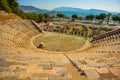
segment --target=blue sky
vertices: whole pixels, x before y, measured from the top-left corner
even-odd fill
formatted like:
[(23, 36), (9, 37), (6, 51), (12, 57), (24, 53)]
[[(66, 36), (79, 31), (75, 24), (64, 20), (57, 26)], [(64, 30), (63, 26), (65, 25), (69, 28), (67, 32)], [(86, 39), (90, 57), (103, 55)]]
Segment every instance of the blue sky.
[(31, 5), (41, 9), (48, 9), (48, 10), (58, 7), (73, 7), (85, 9), (100, 9), (109, 11), (113, 11), (120, 12), (120, 0), (18, 0), (19, 4), (22, 5)]

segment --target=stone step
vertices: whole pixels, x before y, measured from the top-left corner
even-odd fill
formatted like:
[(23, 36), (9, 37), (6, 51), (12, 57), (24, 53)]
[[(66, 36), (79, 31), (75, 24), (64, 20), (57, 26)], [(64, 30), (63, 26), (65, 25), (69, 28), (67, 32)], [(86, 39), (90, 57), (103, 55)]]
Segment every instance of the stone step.
[(84, 70), (85, 73), (89, 80), (95, 80), (99, 79), (100, 75), (97, 73), (95, 69), (87, 69), (89, 70)]

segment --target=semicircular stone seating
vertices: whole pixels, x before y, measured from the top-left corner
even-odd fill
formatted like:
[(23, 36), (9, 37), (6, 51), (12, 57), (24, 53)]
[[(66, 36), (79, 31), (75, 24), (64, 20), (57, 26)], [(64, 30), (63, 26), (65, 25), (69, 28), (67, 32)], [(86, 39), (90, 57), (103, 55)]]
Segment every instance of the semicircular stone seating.
[(69, 55), (68, 53), (67, 55), (72, 62), (77, 68), (80, 72), (81, 74), (85, 74), (88, 78), (88, 79), (93, 80), (104, 80), (117, 79), (119, 80), (120, 78), (120, 28), (113, 30), (106, 33), (105, 33), (93, 38), (94, 39), (90, 42), (91, 44), (87, 48), (80, 50), (76, 51), (76, 54), (71, 54), (73, 53), (72, 51)]
[(91, 41), (89, 46), (86, 48), (81, 50), (66, 52), (57, 52), (47, 51), (40, 49), (38, 49), (32, 46), (31, 42), (34, 37), (42, 32), (42, 31), (34, 21), (27, 20), (15, 19), (9, 17), (9, 20), (4, 20), (0, 21), (0, 80), (105, 80), (120, 80), (120, 29), (116, 29), (112, 31), (102, 34), (96, 37)]

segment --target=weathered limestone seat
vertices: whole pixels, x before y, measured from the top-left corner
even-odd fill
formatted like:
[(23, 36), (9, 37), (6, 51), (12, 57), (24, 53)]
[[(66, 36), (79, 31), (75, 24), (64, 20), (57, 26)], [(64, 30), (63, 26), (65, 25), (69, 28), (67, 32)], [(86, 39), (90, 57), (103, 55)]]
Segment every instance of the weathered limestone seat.
[(118, 72), (120, 69), (120, 64), (119, 60), (120, 56), (120, 29), (116, 29), (116, 30), (111, 31), (101, 35), (95, 38), (91, 41), (91, 45), (86, 48), (85, 49), (76, 51), (76, 54), (72, 54), (72, 52), (66, 55), (74, 62), (72, 63), (76, 65), (75, 66), (78, 70), (80, 74), (85, 75), (87, 76), (89, 80), (104, 80), (117, 79), (119, 80), (120, 78), (120, 73)]
[[(41, 30), (37, 30), (40, 28), (36, 28), (35, 24), (32, 22), (28, 20), (16, 20), (12, 18), (11, 17), (12, 20), (1, 20), (0, 23), (0, 80), (97, 80), (116, 80), (114, 79), (119, 80), (120, 78), (120, 43), (120, 29), (114, 30), (107, 33), (101, 35), (95, 38), (91, 42), (89, 46), (82, 50), (79, 50), (67, 52), (51, 52), (39, 49), (36, 49), (36, 48), (32, 46), (31, 41), (34, 37), (35, 36), (40, 33)], [(51, 26), (49, 30), (53, 31), (51, 30), (55, 27)], [(56, 30), (57, 31), (60, 27), (58, 26)], [(5, 16), (8, 17), (10, 18), (10, 16)], [(10, 14), (6, 14), (4, 15), (8, 15)], [(3, 16), (2, 19), (4, 18)]]

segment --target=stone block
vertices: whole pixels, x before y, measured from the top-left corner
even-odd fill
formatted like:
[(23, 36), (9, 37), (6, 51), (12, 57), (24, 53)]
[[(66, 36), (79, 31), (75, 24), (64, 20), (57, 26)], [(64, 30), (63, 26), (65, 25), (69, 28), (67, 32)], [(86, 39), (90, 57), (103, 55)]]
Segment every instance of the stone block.
[(93, 67), (91, 67), (87, 65), (78, 65), (79, 70), (83, 70), (82, 71), (90, 69), (96, 69)]
[(109, 73), (109, 70), (106, 68), (96, 68), (96, 71), (101, 74), (105, 73)]
[(48, 77), (31, 77), (30, 80), (48, 80)]
[(118, 68), (112, 67), (114, 68), (109, 68), (109, 71), (115, 76), (120, 76), (120, 69)]
[(84, 70), (85, 73), (89, 80), (97, 80), (100, 76), (96, 71), (95, 69), (87, 69), (89, 70)]
[(104, 67), (108, 67), (107, 63), (105, 62), (99, 62), (97, 63), (93, 63), (89, 64), (89, 66), (96, 67), (101, 67), (99, 68)]
[(108, 65), (113, 65), (118, 64), (116, 59), (107, 59), (106, 62)]
[(53, 67), (53, 70), (55, 70), (59, 73), (67, 73), (67, 71), (66, 67)]
[(57, 71), (55, 70), (43, 70), (43, 73), (50, 75), (52, 75), (56, 74)]

